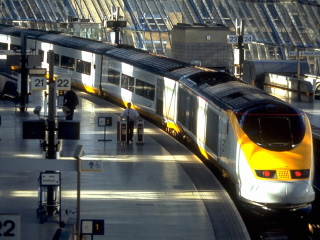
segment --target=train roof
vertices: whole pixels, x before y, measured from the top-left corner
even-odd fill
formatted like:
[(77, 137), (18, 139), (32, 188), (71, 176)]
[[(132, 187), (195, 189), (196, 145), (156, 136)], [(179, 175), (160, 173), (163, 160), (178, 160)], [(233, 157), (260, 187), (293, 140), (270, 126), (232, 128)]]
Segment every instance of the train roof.
[(98, 41), (90, 39), (82, 38), (59, 32), (50, 32), (39, 30), (3, 25), (0, 24), (0, 33), (11, 35), (19, 36), (23, 33), (27, 33), (28, 37), (32, 37), (42, 41), (58, 45), (69, 48), (77, 49), (100, 54), (103, 54), (107, 56), (153, 73), (158, 75), (167, 77), (177, 81), (186, 76), (198, 73), (204, 71), (204, 70), (188, 63), (151, 53), (143, 50), (135, 49), (134, 47), (125, 45), (115, 45), (110, 43)]
[(61, 33), (59, 34), (50, 34), (44, 35), (39, 37), (38, 40), (56, 44), (62, 46), (70, 48), (83, 50), (97, 53), (102, 54), (107, 51), (116, 48), (114, 45), (99, 41), (77, 37), (66, 34)]
[[(134, 47), (125, 45), (115, 45), (104, 42), (97, 41), (83, 38), (76, 37), (66, 34), (59, 33), (61, 34), (49, 34), (40, 36), (38, 40), (56, 44), (61, 46), (93, 52), (106, 55), (107, 56), (145, 70), (159, 75), (166, 76), (173, 79), (178, 80), (186, 74), (186, 72), (190, 72), (194, 73), (200, 71), (190, 64), (166, 57), (158, 55), (153, 54), (143, 50), (135, 49)], [(178, 69), (189, 69), (186, 71), (175, 71)]]
[(0, 34), (4, 34), (9, 35), (20, 37), (22, 33), (28, 34), (26, 35), (29, 37), (31, 37), (36, 38), (40, 36), (48, 34), (48, 32), (46, 31), (33, 29), (29, 29), (20, 27), (17, 27), (5, 25), (0, 24)]
[[(213, 102), (217, 106), (222, 109), (226, 110), (228, 109), (232, 110), (236, 110), (255, 104), (259, 102), (269, 101), (285, 103), (279, 99), (268, 94), (254, 86), (250, 85), (239, 80), (234, 79), (227, 77), (230, 74), (224, 73), (211, 73), (211, 80), (207, 79), (207, 82), (197, 82), (192, 79), (192, 75), (189, 79), (184, 79), (182, 82), (187, 85), (200, 95), (209, 101)], [(206, 72), (203, 74), (209, 76)], [(201, 73), (198, 74), (200, 77)], [(216, 77), (213, 75), (216, 74)]]
[(141, 50), (130, 47), (120, 47), (106, 52), (105, 55), (140, 68), (145, 70), (159, 75), (168, 77), (172, 79), (178, 80), (182, 77), (189, 71), (189, 73), (193, 71), (197, 72), (196, 68), (190, 64), (180, 61), (163, 56), (153, 54), (146, 51)]
[(276, 100), (276, 98), (249, 84), (239, 81), (234, 81), (227, 84), (219, 84), (213, 87), (212, 86), (202, 89), (204, 91), (216, 99), (230, 109), (235, 110), (259, 101), (264, 100)]

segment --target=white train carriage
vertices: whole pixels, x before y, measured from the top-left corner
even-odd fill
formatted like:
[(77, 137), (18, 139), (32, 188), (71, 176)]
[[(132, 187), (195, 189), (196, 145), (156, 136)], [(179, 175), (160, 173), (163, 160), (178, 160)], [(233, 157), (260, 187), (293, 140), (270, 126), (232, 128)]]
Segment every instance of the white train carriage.
[(37, 50), (43, 57), (42, 67), (49, 69), (48, 58), (48, 53), (51, 49), (54, 53), (54, 75), (62, 75), (71, 77), (73, 86), (83, 89), (88, 92), (98, 94), (101, 77), (101, 72), (102, 56), (103, 52), (114, 47), (111, 45), (103, 44), (103, 43), (86, 39), (78, 38), (63, 34), (50, 34), (39, 37), (37, 44)]
[(0, 49), (3, 50), (21, 50), (21, 34), (25, 34), (28, 39), (26, 43), (26, 50), (32, 51), (36, 49), (36, 38), (42, 35), (48, 34), (45, 31), (28, 29), (19, 28), (4, 26), (6, 25), (0, 25)]
[[(188, 64), (164, 57), (160, 57), (131, 47), (126, 46), (110, 50), (104, 54), (103, 69), (103, 79), (101, 83), (101, 88), (107, 97), (115, 101), (120, 101), (122, 104), (128, 102), (133, 102), (135, 107), (143, 114), (160, 122), (163, 121), (170, 125), (171, 122), (175, 122), (176, 110), (176, 103), (178, 88), (178, 80), (184, 75), (176, 69), (189, 69), (196, 69)], [(171, 124), (175, 128), (176, 124)]]

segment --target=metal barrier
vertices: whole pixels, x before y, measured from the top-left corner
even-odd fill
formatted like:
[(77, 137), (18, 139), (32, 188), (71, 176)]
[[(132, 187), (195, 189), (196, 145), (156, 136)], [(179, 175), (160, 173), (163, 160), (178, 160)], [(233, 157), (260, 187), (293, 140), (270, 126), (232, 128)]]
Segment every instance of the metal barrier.
[(315, 98), (316, 85), (320, 83), (320, 79), (311, 78), (309, 77), (307, 78), (302, 76), (303, 79), (299, 79), (292, 77), (280, 75), (270, 73), (266, 73), (263, 85), (263, 90), (268, 93), (278, 96), (293, 99), (300, 99), (298, 100), (313, 102)]

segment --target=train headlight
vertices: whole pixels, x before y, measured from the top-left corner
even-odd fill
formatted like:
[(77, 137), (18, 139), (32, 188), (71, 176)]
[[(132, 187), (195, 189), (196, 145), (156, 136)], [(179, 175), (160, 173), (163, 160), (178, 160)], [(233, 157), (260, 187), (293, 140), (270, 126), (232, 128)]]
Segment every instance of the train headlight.
[(263, 178), (276, 178), (276, 171), (274, 170), (255, 170), (258, 177)]
[(290, 172), (291, 174), (291, 178), (294, 179), (309, 178), (309, 175), (310, 171), (306, 169), (302, 170), (291, 170)]

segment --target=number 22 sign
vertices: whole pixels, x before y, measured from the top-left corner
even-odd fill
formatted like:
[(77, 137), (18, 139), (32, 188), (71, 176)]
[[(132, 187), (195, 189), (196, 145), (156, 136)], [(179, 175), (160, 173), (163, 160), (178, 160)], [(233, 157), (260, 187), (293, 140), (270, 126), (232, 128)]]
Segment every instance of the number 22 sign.
[(56, 90), (70, 90), (71, 88), (71, 77), (65, 76), (58, 76), (56, 79)]
[(3, 240), (20, 240), (20, 215), (6, 215), (0, 214), (0, 239)]

